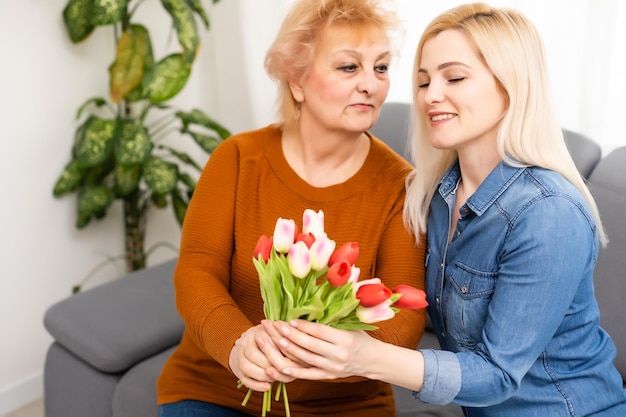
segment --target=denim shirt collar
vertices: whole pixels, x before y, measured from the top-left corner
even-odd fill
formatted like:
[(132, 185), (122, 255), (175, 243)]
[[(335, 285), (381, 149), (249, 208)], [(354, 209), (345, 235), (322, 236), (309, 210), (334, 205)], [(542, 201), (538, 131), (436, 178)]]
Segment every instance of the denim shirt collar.
[[(482, 183), (473, 195), (467, 200), (465, 205), (474, 212), (478, 216), (482, 215), (498, 198), (510, 185), (513, 181), (521, 175), (528, 168), (524, 167), (513, 167), (502, 160), (492, 171)], [(456, 190), (458, 182), (461, 178), (460, 166), (458, 158), (442, 178), (439, 188), (439, 192), (444, 199)]]

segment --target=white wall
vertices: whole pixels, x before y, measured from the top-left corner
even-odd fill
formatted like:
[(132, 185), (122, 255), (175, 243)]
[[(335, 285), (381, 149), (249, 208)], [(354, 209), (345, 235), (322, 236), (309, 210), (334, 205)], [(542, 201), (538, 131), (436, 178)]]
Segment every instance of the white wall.
[[(75, 194), (56, 200), (52, 195), (53, 186), (68, 160), (76, 126), (76, 110), (89, 97), (107, 95), (108, 68), (113, 56), (111, 27), (97, 29), (82, 45), (73, 45), (66, 36), (60, 15), (66, 0), (24, 0), (18, 2), (0, 1), (0, 66), (2, 138), (0, 142), (0, 188), (1, 192), (0, 217), (2, 224), (0, 231), (2, 272), (0, 283), (0, 415), (41, 396), (43, 360), (51, 339), (43, 327), (42, 318), (47, 307), (70, 294), (71, 288), (107, 256), (123, 254), (123, 235), (120, 204), (115, 205), (106, 218), (79, 231), (75, 227)], [(207, 33), (203, 39), (203, 46), (190, 82), (176, 102), (186, 111), (198, 106), (222, 122), (214, 94), (212, 39)], [(170, 209), (153, 211), (148, 223), (147, 246), (163, 241), (178, 247), (179, 228)], [(138, 10), (155, 25), (168, 28), (168, 17), (157, 1), (147, 1)], [(121, 263), (103, 268), (88, 284), (87, 288), (115, 278), (125, 270)], [(166, 44), (168, 31), (158, 38), (153, 29), (153, 42), (156, 56), (161, 57), (172, 47)], [(152, 264), (176, 256), (174, 251), (160, 248), (148, 262)], [(231, 116), (225, 124), (236, 131), (247, 124)], [(198, 154), (201, 164), (205, 161), (190, 138), (185, 137), (190, 150)]]
[[(0, 217), (2, 221), (0, 259), (3, 273), (0, 279), (0, 416), (42, 395), (42, 370), (46, 350), (51, 341), (42, 324), (43, 314), (50, 305), (69, 295), (70, 289), (107, 255), (115, 256), (123, 252), (121, 209), (116, 205), (106, 218), (80, 231), (75, 228), (75, 195), (56, 200), (52, 195), (53, 185), (68, 159), (76, 125), (75, 114), (78, 106), (89, 97), (107, 95), (107, 68), (112, 59), (111, 29), (100, 28), (83, 45), (72, 45), (66, 37), (60, 16), (66, 0), (0, 1), (0, 81), (2, 133), (0, 160)], [(285, 9), (292, 0), (222, 0), (216, 7), (209, 7), (213, 28), (203, 36), (203, 45), (190, 82), (176, 102), (182, 109), (201, 108), (235, 132), (260, 126), (273, 121), (275, 90), (262, 69), (265, 50), (278, 28)], [(582, 18), (589, 13), (614, 21), (626, 21), (623, 5), (618, 11), (612, 7), (620, 1), (594, 1), (595, 8), (590, 7), (590, 0), (513, 1), (498, 0), (493, 3), (515, 6), (529, 15), (544, 34), (554, 83), (555, 95), (565, 126), (603, 140), (604, 151), (626, 142), (623, 136), (605, 135), (610, 123), (589, 117), (591, 107), (613, 117), (616, 129), (624, 110), (623, 101), (603, 101), (604, 94), (622, 98), (626, 95), (622, 78), (617, 75), (626, 65), (623, 55), (613, 58), (611, 68), (594, 68), (603, 53), (597, 46), (620, 38), (615, 24), (600, 27), (589, 36), (581, 35)], [(426, 1), (396, 0), (407, 22), (407, 33), (400, 60), (393, 67), (390, 100), (410, 102), (410, 75), (413, 51), (425, 24), (436, 14), (460, 2), (451, 0)], [(162, 241), (178, 246), (179, 229), (170, 210), (153, 212), (149, 221), (147, 245)], [(167, 25), (167, 18), (158, 1), (147, 1), (141, 5), (141, 21), (150, 22), (149, 28)], [(124, 268), (119, 264), (118, 269), (107, 266), (86, 287), (94, 286), (118, 277)], [(174, 46), (166, 46), (167, 33), (157, 38), (153, 28), (153, 41), (157, 58)], [(152, 264), (176, 256), (171, 250), (160, 248), (150, 260)]]

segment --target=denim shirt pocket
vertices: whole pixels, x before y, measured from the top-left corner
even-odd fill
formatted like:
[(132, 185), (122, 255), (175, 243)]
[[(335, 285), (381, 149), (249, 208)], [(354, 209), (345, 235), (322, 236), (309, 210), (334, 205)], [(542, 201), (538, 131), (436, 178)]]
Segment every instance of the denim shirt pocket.
[(460, 350), (474, 350), (476, 345), (481, 339), (482, 331), (487, 317), (489, 304), (497, 282), (497, 273), (490, 271), (481, 271), (462, 263), (457, 263), (451, 271), (447, 305), (447, 328), (449, 335)]

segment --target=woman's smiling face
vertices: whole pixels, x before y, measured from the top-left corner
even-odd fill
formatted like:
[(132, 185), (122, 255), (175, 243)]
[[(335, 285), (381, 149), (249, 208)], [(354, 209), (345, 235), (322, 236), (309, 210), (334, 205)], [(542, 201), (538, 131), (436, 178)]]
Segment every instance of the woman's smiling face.
[(495, 145), (500, 121), (506, 112), (507, 99), (498, 87), (495, 77), (480, 57), (476, 47), (462, 30), (449, 29), (439, 33), (424, 43), (416, 82), (418, 86), (418, 99), (416, 105), (428, 128), (431, 143), (434, 148), (460, 150), (467, 147), (488, 146), (492, 149)]

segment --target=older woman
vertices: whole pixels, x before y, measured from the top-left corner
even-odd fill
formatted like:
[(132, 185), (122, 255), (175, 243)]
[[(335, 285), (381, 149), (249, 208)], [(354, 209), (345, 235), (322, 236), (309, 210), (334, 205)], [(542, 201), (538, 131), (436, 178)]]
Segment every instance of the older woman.
[[(361, 249), (357, 262), (362, 278), (380, 277), (390, 288), (401, 283), (424, 288), (424, 248), (417, 248), (403, 221), (404, 183), (412, 167), (367, 130), (375, 123), (389, 88), (388, 68), (393, 54), (391, 39), (398, 23), (394, 13), (378, 0), (299, 0), (293, 5), (265, 59), (268, 73), (279, 82), (281, 122), (233, 136), (218, 146), (204, 169), (185, 218), (175, 282), (178, 309), (187, 326), (181, 342), (165, 366), (157, 384), (161, 416), (231, 416), (258, 415), (263, 395), (252, 395), (245, 407), (241, 405), (247, 390), (237, 389), (237, 380), (253, 391), (268, 391), (273, 381), (287, 382), (291, 412), (298, 417), (318, 415), (376, 417), (395, 415), (393, 395), (389, 384), (357, 377), (329, 382), (294, 381), (292, 376), (281, 374), (270, 377), (265, 370), (272, 365), (257, 344), (260, 339), (272, 343), (261, 323), (263, 310), (257, 274), (251, 261), (258, 236), (272, 233), (277, 217), (299, 219), (305, 209), (324, 210), (326, 231), (339, 245), (355, 240)], [(415, 349), (425, 326), (425, 311), (407, 311), (381, 324), (373, 336), (387, 342)], [(271, 415), (284, 415), (282, 401), (272, 403)]]

